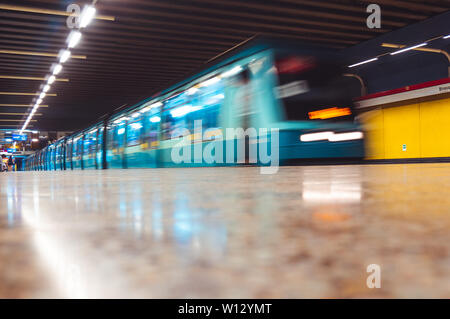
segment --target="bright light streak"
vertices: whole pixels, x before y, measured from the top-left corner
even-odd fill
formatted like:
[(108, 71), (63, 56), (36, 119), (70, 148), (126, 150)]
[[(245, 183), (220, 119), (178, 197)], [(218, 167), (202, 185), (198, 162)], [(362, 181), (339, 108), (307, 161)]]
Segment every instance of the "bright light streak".
[(198, 90), (198, 88), (196, 87), (192, 87), (188, 89), (187, 92), (188, 95), (192, 95), (195, 94)]
[(53, 69), (53, 75), (56, 75), (60, 73), (62, 69), (62, 65), (60, 64), (58, 64), (54, 66)]
[(95, 7), (88, 5), (84, 7), (80, 16), (80, 23), (79, 27), (81, 28), (85, 28), (93, 19), (95, 17), (96, 11)]
[(71, 54), (72, 53), (68, 50), (61, 50), (59, 56), (59, 61), (60, 63), (64, 63), (70, 58)]
[(332, 136), (334, 133), (330, 131), (328, 131), (326, 132), (310, 133), (301, 135), (300, 138), (301, 141), (304, 142), (316, 141), (323, 140), (328, 140), (330, 136)]
[(141, 123), (132, 123), (130, 126), (134, 129), (139, 129), (143, 127)]
[(329, 141), (333, 142), (342, 141), (353, 140), (362, 139), (363, 137), (363, 133), (361, 132), (345, 132), (347, 133), (343, 133), (333, 134), (329, 139)]
[(43, 100), (40, 98), (36, 101), (36, 104), (34, 105), (38, 105), (41, 104)]
[(222, 74), (221, 76), (225, 78), (230, 77), (237, 74), (243, 70), (244, 69), (240, 66), (237, 66), (232, 69), (223, 73)]
[(141, 110), (143, 112), (147, 112), (151, 110), (152, 108), (161, 107), (163, 105), (162, 102), (156, 102), (146, 107)]
[(364, 64), (369, 63), (375, 61), (379, 60), (377, 59), (379, 58), (375, 58), (367, 60), (351, 65), (347, 66), (350, 68), (351, 68)]
[(156, 123), (157, 123), (161, 121), (161, 118), (158, 116), (154, 116), (149, 119), (151, 121), (149, 122)]
[(52, 84), (56, 79), (57, 78), (53, 75), (51, 75), (48, 79), (48, 84)]
[(185, 105), (178, 108), (171, 110), (170, 112), (173, 117), (181, 117), (191, 112), (192, 108), (192, 106), (190, 105)]
[(42, 92), (39, 96), (40, 100), (41, 99), (45, 98), (46, 94), (47, 93)]
[(125, 128), (120, 128), (118, 131), (118, 135), (121, 135), (125, 133)]
[(306, 142), (326, 140), (333, 142), (352, 140), (361, 139), (363, 138), (363, 133), (358, 131), (353, 132), (335, 133), (331, 131), (325, 131), (327, 132), (310, 133), (301, 135), (299, 139), (303, 142)]
[(450, 38), (450, 35), (446, 35), (448, 36), (444, 36), (443, 39), (447, 39)]
[(36, 138), (34, 138), (33, 137), (32, 142), (37, 142), (40, 140)]
[(45, 93), (49, 91), (50, 87), (50, 85), (46, 84), (43, 88), (43, 92), (45, 92)]
[(423, 43), (410, 47), (406, 48), (390, 53), (390, 55), (394, 55), (405, 52), (412, 50), (416, 48), (422, 47), (427, 45), (429, 43)]
[(71, 31), (66, 41), (68, 43), (68, 47), (70, 48), (74, 48), (79, 42), (80, 41), (82, 36), (81, 32), (73, 30), (74, 31)]
[(137, 113), (133, 113), (131, 116), (134, 118), (136, 118), (140, 116), (142, 114), (139, 112), (135, 112)]
[(200, 86), (205, 87), (218, 83), (220, 80), (220, 78), (216, 76), (217, 77), (214, 77), (201, 83)]

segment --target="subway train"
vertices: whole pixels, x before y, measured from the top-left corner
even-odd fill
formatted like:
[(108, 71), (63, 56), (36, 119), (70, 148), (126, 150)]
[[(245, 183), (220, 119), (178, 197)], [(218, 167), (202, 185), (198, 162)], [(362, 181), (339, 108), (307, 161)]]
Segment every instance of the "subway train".
[(25, 170), (81, 170), (96, 169), (231, 165), (251, 164), (260, 165), (286, 164), (293, 160), (312, 159), (362, 159), (364, 155), (364, 136), (361, 125), (355, 120), (351, 84), (344, 74), (338, 53), (323, 49), (265, 39), (253, 39), (214, 59), (201, 70), (163, 91), (137, 104), (109, 115), (91, 126), (59, 140), (28, 157), (25, 162)]

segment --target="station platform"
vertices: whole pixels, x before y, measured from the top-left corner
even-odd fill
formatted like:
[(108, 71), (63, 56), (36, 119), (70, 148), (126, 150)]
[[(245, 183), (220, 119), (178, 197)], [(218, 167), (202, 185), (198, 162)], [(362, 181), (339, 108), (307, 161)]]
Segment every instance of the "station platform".
[[(353, 297), (448, 298), (450, 294), (450, 195), (450, 163), (433, 164), (361, 165), (282, 167), (276, 175), (260, 175), (258, 167), (226, 168), (197, 168), (3, 173), (0, 179), (0, 298), (219, 298), (340, 298)], [(381, 265), (381, 288), (369, 289), (366, 284), (369, 264)]]

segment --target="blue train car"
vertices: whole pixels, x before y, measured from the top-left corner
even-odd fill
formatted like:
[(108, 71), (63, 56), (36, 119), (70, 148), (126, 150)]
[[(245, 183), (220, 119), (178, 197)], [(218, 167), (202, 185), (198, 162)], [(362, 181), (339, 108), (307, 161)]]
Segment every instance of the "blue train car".
[[(292, 160), (326, 158), (364, 158), (363, 133), (359, 124), (355, 121), (353, 103), (348, 79), (344, 77), (335, 52), (301, 46), (283, 45), (277, 42), (257, 42), (247, 44), (212, 62), (209, 67), (147, 100), (114, 114), (105, 120), (64, 140), (60, 148), (56, 147), (56, 166), (68, 169), (134, 168), (155, 167), (233, 165), (248, 163), (267, 165), (267, 160), (276, 150), (279, 164), (287, 163)], [(51, 159), (55, 147), (48, 147), (44, 154), (50, 153)], [(63, 149), (66, 156), (57, 158)], [(59, 164), (64, 157), (64, 165)]]

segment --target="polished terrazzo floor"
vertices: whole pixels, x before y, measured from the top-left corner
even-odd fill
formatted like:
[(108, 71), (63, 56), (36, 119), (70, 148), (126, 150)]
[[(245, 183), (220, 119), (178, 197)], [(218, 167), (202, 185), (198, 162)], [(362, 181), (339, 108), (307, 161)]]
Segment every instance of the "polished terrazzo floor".
[[(206, 168), (4, 173), (0, 176), (0, 298), (76, 298), (80, 297), (167, 298), (244, 298), (403, 297), (450, 298), (450, 164), (410, 164), (404, 165), (325, 166), (283, 167), (276, 175), (259, 175), (259, 168)], [(367, 268), (371, 263), (381, 266), (381, 288), (369, 289), (366, 284)]]

